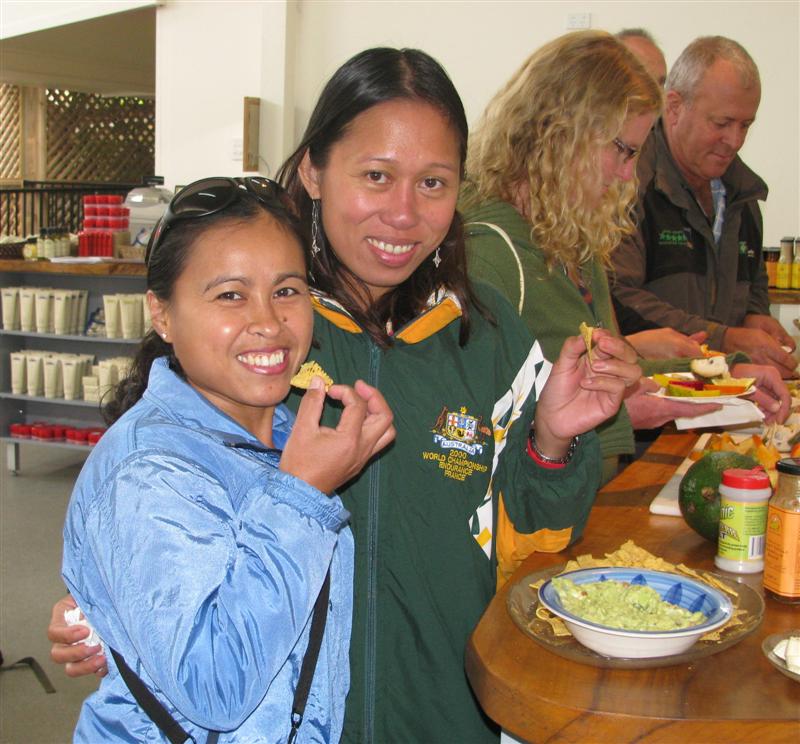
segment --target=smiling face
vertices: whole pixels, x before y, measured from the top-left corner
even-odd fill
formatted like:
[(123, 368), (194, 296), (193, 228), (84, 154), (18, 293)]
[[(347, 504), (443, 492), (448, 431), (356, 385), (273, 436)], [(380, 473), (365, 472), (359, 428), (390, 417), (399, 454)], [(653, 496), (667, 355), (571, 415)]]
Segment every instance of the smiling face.
[(696, 189), (705, 185), (709, 180), (723, 175), (744, 143), (750, 126), (754, 122), (760, 99), (760, 86), (756, 85), (747, 88), (742, 85), (740, 74), (730, 62), (720, 59), (712, 64), (701, 79), (691, 100), (687, 101), (675, 90), (668, 91), (664, 118), (666, 135), (673, 157), (690, 186)]
[(148, 294), (154, 328), (171, 344), (190, 384), (212, 403), (266, 443), (271, 444), (272, 409), (289, 393), (289, 381), (307, 355), (311, 340), (313, 319), (301, 246), (292, 235), (270, 216), (265, 214), (245, 221), (223, 221), (201, 233), (189, 250), (185, 267), (175, 284), (171, 300), (164, 302)]
[(447, 119), (435, 107), (419, 101), (401, 99), (378, 104), (360, 114), (352, 121), (343, 137), (331, 147), (325, 167), (314, 168), (307, 153), (299, 170), (303, 183), (312, 199), (320, 199), (322, 220), (329, 246), (348, 269), (366, 284), (373, 302), (408, 279), (419, 265), (439, 246), (449, 230), (454, 214), (460, 182), (460, 156), (457, 135)]
[[(628, 181), (632, 179), (636, 171), (637, 156), (626, 161), (626, 155), (613, 142), (601, 147), (599, 158), (600, 182), (599, 192), (595, 196), (595, 204), (599, 202), (611, 186), (619, 181)], [(655, 114), (645, 113), (626, 119), (617, 139), (634, 150), (640, 151), (650, 132), (655, 120)]]

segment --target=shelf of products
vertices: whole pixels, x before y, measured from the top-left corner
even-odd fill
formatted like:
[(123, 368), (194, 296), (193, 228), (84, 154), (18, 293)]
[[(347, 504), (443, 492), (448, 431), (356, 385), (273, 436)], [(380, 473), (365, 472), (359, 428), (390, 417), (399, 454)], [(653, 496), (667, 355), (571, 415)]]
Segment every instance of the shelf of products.
[[(0, 446), (6, 450), (6, 462), (8, 469), (17, 472), (20, 466), (20, 445), (26, 444), (90, 452), (91, 446), (63, 441), (20, 438), (10, 436), (10, 425), (44, 422), (70, 428), (87, 430), (104, 426), (99, 402), (35, 396), (11, 392), (11, 353), (18, 351), (42, 351), (92, 355), (96, 363), (113, 357), (132, 356), (140, 339), (109, 338), (71, 334), (39, 333), (32, 331), (4, 330), (0, 328)], [(87, 317), (91, 317), (103, 304), (103, 294), (132, 294), (145, 292), (146, 269), (143, 264), (114, 261), (87, 264), (53, 263), (45, 261), (0, 260), (0, 286), (47, 286), (57, 289), (80, 289), (88, 291)]]

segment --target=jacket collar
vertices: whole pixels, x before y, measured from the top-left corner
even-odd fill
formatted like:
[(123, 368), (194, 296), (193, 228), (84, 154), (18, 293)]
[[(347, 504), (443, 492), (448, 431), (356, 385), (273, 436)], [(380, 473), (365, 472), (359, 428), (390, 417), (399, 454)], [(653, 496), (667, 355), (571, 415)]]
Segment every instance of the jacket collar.
[[(643, 153), (641, 170), (639, 174), (640, 181), (645, 184), (652, 178), (657, 189), (663, 193), (677, 206), (688, 208), (692, 192), (672, 156), (664, 131), (663, 120), (659, 119), (647, 143), (647, 154)], [(730, 205), (736, 202), (755, 199), (766, 200), (768, 192), (767, 184), (753, 171), (737, 155), (723, 175), (722, 180), (726, 187), (727, 203)]]
[[(395, 338), (409, 344), (417, 343), (431, 337), (462, 315), (462, 308), (456, 295), (441, 287), (428, 298), (425, 310), (395, 333)], [(343, 306), (336, 300), (313, 289), (311, 293), (312, 304), (316, 312), (342, 330), (355, 334), (364, 332)]]
[[(148, 385), (143, 398), (155, 406), (166, 416), (180, 425), (205, 434), (228, 446), (242, 446), (264, 450), (268, 449), (258, 439), (199, 393), (169, 367), (167, 357), (160, 357), (153, 362), (148, 379)], [(288, 437), (294, 417), (282, 403), (274, 409), (273, 433), (275, 448), (282, 449)]]

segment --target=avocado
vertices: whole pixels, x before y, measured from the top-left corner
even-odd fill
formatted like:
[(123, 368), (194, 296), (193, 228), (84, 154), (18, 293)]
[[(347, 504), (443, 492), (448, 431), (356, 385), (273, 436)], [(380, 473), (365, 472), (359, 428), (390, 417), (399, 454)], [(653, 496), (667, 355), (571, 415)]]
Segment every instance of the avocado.
[(720, 516), (720, 502), (719, 489), (723, 471), (734, 468), (751, 469), (757, 466), (758, 462), (752, 457), (734, 452), (716, 451), (707, 453), (690, 467), (682, 479), (679, 488), (679, 506), (684, 519), (691, 528), (705, 538), (715, 543), (717, 542)]

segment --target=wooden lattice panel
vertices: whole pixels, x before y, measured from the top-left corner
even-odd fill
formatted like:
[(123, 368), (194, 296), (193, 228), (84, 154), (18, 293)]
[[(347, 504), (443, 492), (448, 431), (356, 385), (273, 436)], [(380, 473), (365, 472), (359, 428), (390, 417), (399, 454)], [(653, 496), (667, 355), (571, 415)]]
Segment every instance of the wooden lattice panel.
[(20, 96), (20, 90), (18, 86), (7, 84), (0, 84), (0, 179), (11, 179), (16, 180), (22, 178), (21, 169)]
[(47, 179), (54, 180), (107, 182), (140, 182), (143, 177), (154, 173), (155, 99), (138, 97), (110, 97), (48, 88), (46, 92), (47, 110)]

